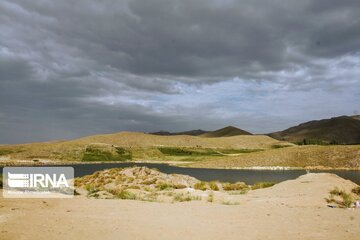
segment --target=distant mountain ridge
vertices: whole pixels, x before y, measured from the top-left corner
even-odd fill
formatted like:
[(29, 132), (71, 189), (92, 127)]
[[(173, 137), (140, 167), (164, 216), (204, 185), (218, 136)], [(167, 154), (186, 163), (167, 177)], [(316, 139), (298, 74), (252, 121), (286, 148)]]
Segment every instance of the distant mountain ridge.
[(360, 144), (360, 116), (358, 115), (356, 116), (342, 116), (326, 119), (311, 121), (303, 123), (285, 130), (268, 134), (268, 136), (272, 137), (279, 140), (283, 140), (295, 143), (306, 143), (349, 144)]
[(217, 130), (205, 133), (199, 136), (204, 137), (228, 137), (242, 135), (252, 135), (252, 133), (246, 131), (235, 127), (233, 126), (228, 126)]
[(236, 127), (232, 126), (228, 126), (214, 131), (205, 131), (200, 129), (180, 132), (175, 132), (161, 131), (149, 133), (149, 134), (163, 136), (187, 135), (192, 136), (208, 137), (212, 138), (217, 137), (226, 137), (242, 135), (252, 135), (251, 133)]

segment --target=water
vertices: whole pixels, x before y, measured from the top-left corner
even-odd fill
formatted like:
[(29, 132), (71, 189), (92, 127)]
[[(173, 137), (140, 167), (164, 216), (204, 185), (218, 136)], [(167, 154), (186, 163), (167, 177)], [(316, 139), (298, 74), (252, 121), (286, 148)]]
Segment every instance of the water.
[[(225, 182), (234, 182), (241, 181), (250, 184), (262, 181), (271, 182), (279, 182), (291, 179), (294, 179), (306, 173), (305, 170), (239, 170), (222, 169), (192, 168), (186, 168), (171, 166), (164, 164), (138, 163), (106, 163), (102, 164), (88, 164), (62, 165), (63, 166), (70, 166), (74, 167), (75, 173), (75, 178), (94, 173), (96, 171), (112, 168), (119, 168), (135, 166), (145, 166), (151, 168), (155, 168), (162, 172), (170, 174), (172, 173), (190, 175), (200, 180), (207, 181), (219, 180)], [(312, 170), (309, 172), (315, 173), (324, 172), (336, 174), (341, 177), (352, 181), (360, 185), (360, 171), (350, 170)]]

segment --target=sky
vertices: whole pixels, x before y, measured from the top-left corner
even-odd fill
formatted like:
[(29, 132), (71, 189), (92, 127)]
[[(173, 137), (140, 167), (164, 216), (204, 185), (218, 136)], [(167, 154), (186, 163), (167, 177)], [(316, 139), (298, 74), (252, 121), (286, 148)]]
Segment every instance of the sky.
[(0, 0), (0, 144), (20, 143), (58, 139), (70, 139), (88, 135), (124, 131), (181, 131), (195, 129), (212, 130), (231, 125), (259, 134), (282, 130), (306, 121), (342, 115), (360, 114), (360, 2), (356, 0), (200, 0), (60, 0)]

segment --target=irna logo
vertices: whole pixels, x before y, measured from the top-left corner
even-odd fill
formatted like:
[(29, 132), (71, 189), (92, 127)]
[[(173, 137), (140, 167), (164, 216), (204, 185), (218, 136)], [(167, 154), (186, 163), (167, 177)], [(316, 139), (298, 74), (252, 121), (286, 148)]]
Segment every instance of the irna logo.
[(46, 188), (50, 187), (57, 188), (62, 186), (65, 187), (69, 187), (69, 185), (66, 179), (65, 174), (61, 174), (59, 175), (55, 174), (49, 175), (51, 174), (23, 174), (13, 173), (7, 172), (8, 178), (8, 185), (9, 187), (18, 188), (35, 188), (39, 187)]
[(68, 198), (73, 196), (74, 192), (73, 183), (72, 179), (74, 178), (74, 169), (71, 167), (5, 167), (3, 170), (3, 176), (4, 188), (3, 195), (4, 197), (13, 198), (25, 197), (36, 198), (43, 197), (50, 198), (54, 197), (59, 198)]

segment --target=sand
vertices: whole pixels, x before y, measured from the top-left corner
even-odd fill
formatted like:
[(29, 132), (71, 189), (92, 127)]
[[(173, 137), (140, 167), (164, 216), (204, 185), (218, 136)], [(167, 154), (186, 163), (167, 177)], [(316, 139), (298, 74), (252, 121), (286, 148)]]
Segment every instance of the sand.
[(227, 205), (195, 201), (182, 203), (160, 203), (124, 200), (88, 199), (84, 197), (76, 197), (72, 199), (8, 199), (0, 198), (0, 239), (78, 239), (158, 239), (263, 239), (359, 239), (360, 233), (360, 209), (351, 210), (327, 207), (323, 197), (328, 197), (328, 191), (335, 186), (348, 191), (357, 184), (344, 180), (332, 174), (307, 174), (295, 180), (286, 181), (269, 188), (252, 191), (245, 195), (237, 195), (240, 205)]

